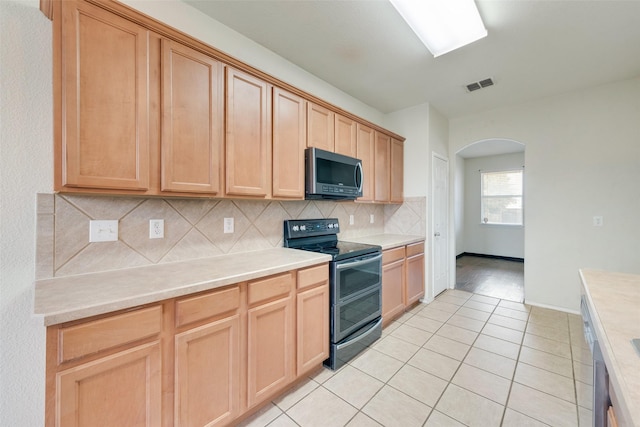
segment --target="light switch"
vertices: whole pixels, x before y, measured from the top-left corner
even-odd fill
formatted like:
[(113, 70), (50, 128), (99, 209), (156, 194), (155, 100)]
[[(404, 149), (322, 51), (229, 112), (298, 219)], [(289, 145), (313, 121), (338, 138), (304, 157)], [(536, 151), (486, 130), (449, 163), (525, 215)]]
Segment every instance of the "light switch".
[(593, 219), (593, 226), (602, 227), (603, 225), (603, 217), (601, 216), (594, 216)]
[(90, 242), (99, 242), (118, 241), (118, 220), (90, 220)]

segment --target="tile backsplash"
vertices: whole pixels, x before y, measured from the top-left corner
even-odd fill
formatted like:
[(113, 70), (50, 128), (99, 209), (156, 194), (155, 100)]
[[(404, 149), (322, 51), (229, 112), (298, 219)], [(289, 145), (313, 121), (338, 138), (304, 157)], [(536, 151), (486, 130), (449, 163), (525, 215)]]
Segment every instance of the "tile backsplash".
[[(338, 217), (341, 228), (340, 238), (346, 240), (351, 237), (385, 233), (425, 235), (425, 197), (407, 198), (402, 205), (379, 205), (350, 202), (316, 201), (269, 201), (214, 199), (173, 199), (85, 196), (50, 194), (37, 194), (37, 235), (36, 278), (41, 279), (177, 261), (283, 246), (283, 220), (326, 217)], [(119, 220), (118, 241), (89, 243), (89, 220), (107, 220)], [(149, 219), (164, 219), (164, 239), (149, 239)], [(224, 233), (224, 218), (234, 218), (234, 233)], [(349, 216), (353, 214), (354, 224), (350, 225)], [(371, 214), (375, 222), (370, 224)]]

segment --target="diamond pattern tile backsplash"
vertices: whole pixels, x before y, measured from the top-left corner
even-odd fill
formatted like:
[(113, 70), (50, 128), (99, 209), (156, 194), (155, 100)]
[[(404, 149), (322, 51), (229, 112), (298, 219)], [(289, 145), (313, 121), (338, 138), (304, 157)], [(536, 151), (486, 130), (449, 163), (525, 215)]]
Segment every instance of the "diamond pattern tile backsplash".
[[(49, 194), (37, 194), (37, 235), (36, 278), (41, 279), (185, 260), (283, 246), (283, 220), (326, 217), (338, 217), (341, 228), (340, 239), (383, 233), (425, 235), (426, 198), (422, 197), (406, 199), (402, 205), (381, 205), (325, 201), (276, 201), (192, 199), (163, 199), (103, 197)], [(117, 242), (89, 243), (89, 220), (119, 220), (119, 237)], [(149, 219), (164, 219), (164, 239), (149, 239)], [(224, 218), (234, 217), (234, 233), (224, 233)], [(354, 215), (354, 225), (349, 224), (350, 215)], [(375, 221), (371, 225), (370, 217), (373, 213)]]

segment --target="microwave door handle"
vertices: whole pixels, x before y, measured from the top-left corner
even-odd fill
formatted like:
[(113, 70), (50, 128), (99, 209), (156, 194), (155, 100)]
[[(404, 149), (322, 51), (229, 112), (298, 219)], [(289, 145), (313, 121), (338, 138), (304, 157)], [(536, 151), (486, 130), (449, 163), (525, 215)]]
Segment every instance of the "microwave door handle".
[(337, 270), (341, 270), (347, 268), (351, 268), (366, 264), (380, 260), (382, 258), (382, 254), (381, 254), (361, 260), (353, 261), (340, 264), (337, 264), (336, 267)]
[(360, 193), (362, 192), (363, 182), (363, 175), (362, 164), (363, 163), (359, 162), (356, 164), (355, 175), (356, 183), (358, 183), (358, 192)]

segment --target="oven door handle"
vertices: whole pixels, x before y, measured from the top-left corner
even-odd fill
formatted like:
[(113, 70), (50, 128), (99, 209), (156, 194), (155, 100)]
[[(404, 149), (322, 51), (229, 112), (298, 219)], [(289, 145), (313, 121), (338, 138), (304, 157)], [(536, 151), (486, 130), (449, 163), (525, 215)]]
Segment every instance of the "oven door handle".
[(355, 341), (362, 340), (371, 334), (375, 332), (377, 328), (381, 326), (383, 320), (381, 316), (378, 320), (373, 322), (366, 327), (351, 335), (350, 335), (348, 340), (340, 343), (336, 345), (336, 349), (339, 350), (348, 346)]
[(377, 261), (382, 259), (382, 255), (381, 253), (374, 256), (366, 258), (367, 259), (359, 259), (359, 260), (342, 263), (336, 263), (336, 268), (337, 270), (341, 270), (347, 268), (353, 268), (362, 265)]

